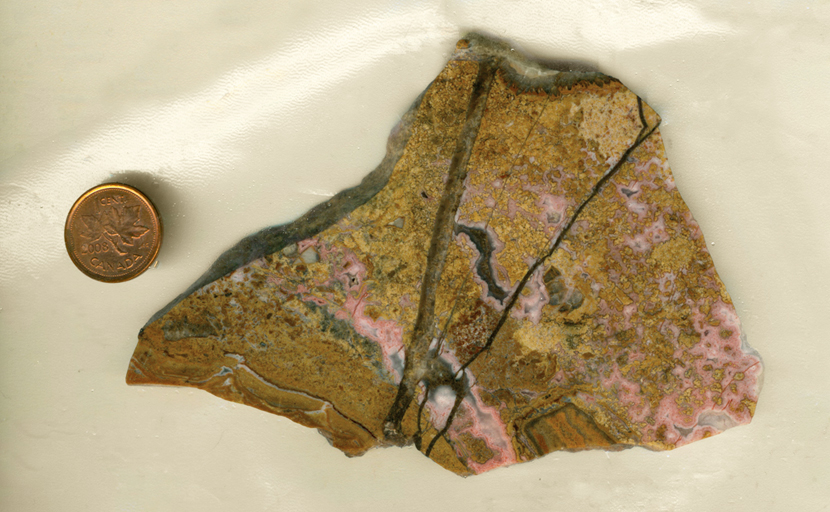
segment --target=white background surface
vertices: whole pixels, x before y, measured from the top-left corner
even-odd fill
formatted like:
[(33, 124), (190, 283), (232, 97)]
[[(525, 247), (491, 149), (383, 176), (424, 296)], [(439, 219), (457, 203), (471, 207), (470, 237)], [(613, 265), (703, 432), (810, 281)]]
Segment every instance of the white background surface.
[[(409, 1), (316, 2), (55, 0), (46, 2), (4, 0), (0, 2), (0, 509), (7, 511), (448, 510), (827, 510), (830, 469), (830, 341), (826, 330), (830, 289), (830, 121), (830, 5), (826, 2), (792, 1), (741, 2)], [(361, 458), (347, 459), (315, 432), (284, 419), (189, 389), (127, 387), (123, 382), (138, 330), (150, 316), (195, 280), (221, 252), (245, 235), (266, 226), (289, 221), (342, 188), (355, 184), (382, 159), (387, 135), (401, 113), (441, 69), (459, 37), (472, 28), (504, 37), (538, 57), (580, 59), (621, 80), (664, 117), (661, 128), (678, 187), (701, 225), (719, 271), (741, 315), (750, 343), (765, 357), (766, 381), (753, 423), (672, 452), (564, 453), (463, 480), (410, 449), (375, 450)], [(115, 285), (93, 282), (75, 269), (63, 249), (63, 222), (73, 200), (89, 187), (112, 180), (133, 184), (149, 194), (162, 212), (167, 232), (158, 265), (134, 281)]]

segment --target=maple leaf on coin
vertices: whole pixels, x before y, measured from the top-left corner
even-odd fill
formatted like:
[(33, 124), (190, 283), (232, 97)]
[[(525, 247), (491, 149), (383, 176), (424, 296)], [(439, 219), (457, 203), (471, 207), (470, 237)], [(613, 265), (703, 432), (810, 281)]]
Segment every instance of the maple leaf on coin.
[(105, 232), (111, 236), (120, 238), (122, 244), (132, 245), (134, 240), (140, 237), (150, 229), (146, 226), (139, 224), (139, 219), (140, 207), (136, 205), (134, 206), (117, 207), (112, 206), (104, 210), (102, 214), (103, 220), (101, 223)]
[(100, 218), (100, 213), (93, 215), (82, 215), (82, 222), (80, 232), (81, 236), (93, 240), (99, 239), (104, 232), (104, 227), (101, 223)]
[(472, 35), (459, 42), (454, 56), (392, 131), (384, 160), (358, 186), (341, 192), (293, 222), (254, 233), (227, 252), (195, 283), (143, 327), (127, 375), (127, 383), (191, 386), (286, 417), (319, 430), (337, 449), (356, 456), (375, 446), (412, 445), (449, 470), (465, 476), (536, 458), (556, 450), (611, 449), (639, 446), (661, 451), (676, 448), (751, 421), (760, 390), (762, 366), (759, 355), (746, 343), (735, 308), (715, 270), (700, 229), (679, 194), (667, 162), (655, 112), (617, 80), (594, 71), (553, 70), (485, 37)]

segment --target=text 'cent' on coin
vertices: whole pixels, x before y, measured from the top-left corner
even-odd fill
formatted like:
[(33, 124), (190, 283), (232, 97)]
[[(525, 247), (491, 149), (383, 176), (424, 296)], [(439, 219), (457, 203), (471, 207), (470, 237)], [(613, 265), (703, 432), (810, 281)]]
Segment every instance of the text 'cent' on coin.
[(160, 217), (153, 203), (137, 189), (123, 184), (111, 183), (94, 187), (83, 194), (75, 203), (68, 214), (65, 226), (65, 244), (70, 257), (75, 265), (87, 276), (103, 282), (123, 282), (136, 277), (146, 270), (154, 261), (160, 249), (162, 238), (162, 225)]

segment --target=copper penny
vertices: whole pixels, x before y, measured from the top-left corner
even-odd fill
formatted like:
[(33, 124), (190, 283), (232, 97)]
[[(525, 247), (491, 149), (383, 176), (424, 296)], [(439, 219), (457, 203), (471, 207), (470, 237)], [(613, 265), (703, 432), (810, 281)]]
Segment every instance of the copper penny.
[(141, 274), (153, 263), (159, 251), (162, 238), (162, 225), (157, 210), (149, 199), (135, 188), (121, 184), (112, 183), (98, 186), (87, 191), (75, 202), (68, 215), (65, 226), (65, 244), (70, 257), (79, 270), (91, 278), (105, 282), (121, 282), (129, 280)]

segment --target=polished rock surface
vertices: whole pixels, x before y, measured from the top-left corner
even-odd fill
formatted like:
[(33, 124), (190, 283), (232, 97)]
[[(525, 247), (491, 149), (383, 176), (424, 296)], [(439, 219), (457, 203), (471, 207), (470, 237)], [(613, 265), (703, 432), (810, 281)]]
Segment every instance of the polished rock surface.
[(535, 458), (554, 451), (639, 446), (660, 450), (675, 448), (751, 421), (761, 384), (762, 366), (759, 356), (744, 341), (736, 311), (714, 268), (701, 232), (674, 184), (660, 136), (658, 115), (616, 79), (594, 72), (552, 71), (519, 55), (503, 44), (473, 35), (461, 41), (450, 62), (391, 133), (386, 159), (358, 186), (341, 193), (294, 222), (257, 232), (223, 255), (201, 279), (142, 328), (127, 376), (128, 383), (191, 386), (278, 414), (316, 428), (347, 455), (358, 455), (375, 446), (412, 444), (446, 468), (464, 476)]

